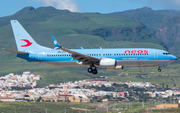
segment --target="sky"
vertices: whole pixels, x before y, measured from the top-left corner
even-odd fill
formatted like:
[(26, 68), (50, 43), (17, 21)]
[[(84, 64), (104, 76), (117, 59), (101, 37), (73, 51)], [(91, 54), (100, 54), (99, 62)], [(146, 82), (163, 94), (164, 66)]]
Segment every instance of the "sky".
[(0, 17), (8, 16), (13, 14), (25, 7), (29, 6), (33, 6), (35, 8), (41, 7), (52, 6), (56, 8), (57, 9), (67, 9), (71, 11), (72, 12), (97, 12), (105, 14), (108, 13), (125, 11), (126, 10), (130, 10), (145, 7), (149, 7), (153, 9), (154, 10), (162, 10), (166, 9), (173, 10), (180, 10), (180, 0), (1, 0), (0, 7)]

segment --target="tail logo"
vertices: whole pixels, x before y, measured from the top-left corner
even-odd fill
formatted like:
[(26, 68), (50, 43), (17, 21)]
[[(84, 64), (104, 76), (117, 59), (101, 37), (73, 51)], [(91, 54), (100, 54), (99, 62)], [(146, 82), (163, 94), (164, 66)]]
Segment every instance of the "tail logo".
[(57, 41), (54, 41), (54, 44), (57, 44)]
[(28, 44), (22, 45), (20, 46), (22, 47), (28, 47), (33, 44), (33, 43), (26, 39), (22, 39), (19, 41), (23, 41), (27, 43)]

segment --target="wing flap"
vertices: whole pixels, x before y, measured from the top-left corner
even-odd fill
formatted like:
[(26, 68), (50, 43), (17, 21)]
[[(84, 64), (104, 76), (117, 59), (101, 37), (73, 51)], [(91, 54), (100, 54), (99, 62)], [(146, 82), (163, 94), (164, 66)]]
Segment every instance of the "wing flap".
[(83, 61), (88, 61), (88, 63), (91, 62), (95, 63), (99, 62), (100, 59), (95, 57), (93, 57), (80, 53), (66, 49), (62, 47), (60, 48), (58, 48), (66, 52), (71, 53), (73, 58), (78, 60), (78, 61), (86, 63)]
[(13, 53), (23, 54), (24, 55), (29, 54), (29, 53), (18, 51), (9, 49), (3, 48), (4, 50), (9, 51)]

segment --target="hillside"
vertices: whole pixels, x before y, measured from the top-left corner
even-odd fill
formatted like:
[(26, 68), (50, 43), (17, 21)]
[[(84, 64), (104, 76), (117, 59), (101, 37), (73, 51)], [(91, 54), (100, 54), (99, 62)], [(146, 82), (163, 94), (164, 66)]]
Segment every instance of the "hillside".
[(152, 31), (156, 31), (163, 23), (172, 18), (176, 16), (180, 15), (180, 11), (172, 10), (152, 10), (152, 9), (147, 7), (143, 7), (143, 8), (131, 10), (121, 12), (117, 12), (109, 14), (110, 15), (124, 17), (130, 18), (134, 20), (136, 20), (142, 23), (149, 29)]
[(140, 22), (146, 26), (149, 31), (154, 34), (157, 38), (163, 41), (163, 42), (167, 47), (170, 52), (176, 55), (180, 55), (180, 51), (178, 48), (180, 47), (178, 41), (180, 40), (179, 31), (179, 26), (180, 20), (178, 19), (180, 14), (180, 11), (172, 10), (152, 10), (151, 8), (145, 7), (143, 8), (132, 10), (121, 12), (117, 12), (109, 14), (117, 17), (124, 17), (136, 20)]
[(169, 51), (172, 51), (172, 53), (180, 55), (180, 16), (175, 16), (177, 17), (174, 17), (168, 20), (161, 25), (156, 32), (153, 33), (160, 39), (164, 41), (163, 42), (167, 45), (168, 45)]
[[(113, 17), (96, 13), (72, 13), (66, 10), (56, 10), (55, 8), (51, 7), (42, 7), (35, 9), (32, 7), (27, 7), (13, 15), (8, 17), (0, 18), (1, 24), (0, 23), (1, 33), (1, 40), (5, 39), (9, 33), (9, 38), (12, 39), (13, 37), (10, 29), (11, 29), (9, 25), (10, 24), (9, 20), (14, 19), (16, 19), (20, 21), (27, 30), (34, 38), (38, 37), (37, 42), (44, 38), (49, 38), (49, 36), (53, 34), (56, 37), (62, 40), (65, 42), (69, 41), (68, 39), (72, 38), (72, 37), (77, 40), (84, 38), (88, 39), (89, 38), (97, 41), (95, 41), (95, 42), (110, 41), (122, 41), (141, 42), (145, 42), (159, 44), (163, 45), (161, 41), (159, 40), (154, 36), (147, 30), (146, 30), (144, 25), (139, 22), (135, 21), (134, 20), (121, 17)], [(43, 44), (47, 44), (46, 39)], [(48, 42), (48, 46), (50, 45)], [(98, 44), (94, 44), (92, 45), (96, 45)], [(92, 47), (91, 45), (88, 47)]]
[[(15, 19), (19, 20), (19, 21), (34, 39), (41, 45), (49, 47), (54, 48), (50, 35), (54, 35), (57, 39), (61, 45), (67, 48), (80, 48), (80, 46), (87, 48), (100, 48), (98, 47), (107, 48), (115, 48), (136, 47), (165, 49), (165, 46), (162, 41), (158, 39), (146, 29), (144, 25), (139, 22), (134, 20), (121, 17), (113, 17), (108, 15), (104, 15), (97, 13), (72, 13), (67, 10), (58, 10), (52, 7), (42, 7), (35, 9), (32, 7), (26, 7), (13, 15), (5, 17), (0, 18), (0, 48), (7, 48), (16, 50), (16, 46), (13, 34), (10, 23), (10, 20)], [(15, 57), (15, 54), (5, 51), (0, 49), (0, 77), (10, 72), (18, 73), (22, 73), (22, 71), (30, 71), (38, 73), (46, 73), (47, 75), (45, 79), (48, 80), (54, 76), (60, 75), (63, 78), (59, 81), (54, 81), (55, 83), (81, 79), (94, 77), (96, 76), (89, 76), (86, 71), (86, 68), (71, 68), (71, 70), (68, 68), (63, 68), (50, 66), (46, 66), (34, 63), (29, 63), (26, 61)], [(112, 72), (101, 70), (99, 76), (104, 75), (113, 75), (119, 72)], [(49, 82), (53, 84), (53, 80)]]

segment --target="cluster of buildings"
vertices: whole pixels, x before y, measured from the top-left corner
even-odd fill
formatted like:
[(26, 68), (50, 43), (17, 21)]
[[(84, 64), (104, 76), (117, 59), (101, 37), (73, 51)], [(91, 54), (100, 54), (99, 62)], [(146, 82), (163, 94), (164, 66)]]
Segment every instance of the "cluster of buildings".
[[(124, 97), (129, 95), (129, 93), (127, 92), (123, 92), (103, 91), (98, 91), (97, 89), (93, 88), (89, 89), (85, 87), (89, 86), (93, 86), (102, 87), (102, 86), (107, 87), (111, 87), (113, 83), (114, 82), (108, 82), (107, 80), (103, 79), (95, 79), (91, 81), (87, 80), (81, 80), (73, 82), (62, 83), (56, 84), (52, 84), (43, 88), (36, 88), (37, 84), (36, 81), (40, 79), (40, 75), (35, 75), (29, 72), (23, 72), (23, 74), (21, 75), (15, 75), (12, 73), (9, 74), (0, 78), (0, 101), (23, 101), (27, 100), (36, 101), (41, 97), (41, 101), (56, 101), (54, 102), (61, 101), (80, 102), (90, 102), (92, 97), (97, 96), (101, 97), (106, 95), (116, 97)], [(28, 88), (30, 89), (20, 90), (15, 90), (11, 89), (14, 87), (21, 87)]]
[(144, 93), (149, 94), (150, 97), (160, 97), (165, 98), (170, 97), (174, 95), (180, 95), (180, 91), (173, 90), (175, 91), (171, 90), (167, 90), (163, 91), (153, 91), (155, 92), (149, 91), (148, 91)]
[(40, 75), (36, 75), (32, 74), (29, 72), (23, 72), (23, 74), (21, 75), (15, 75), (12, 73), (9, 74), (5, 76), (1, 77), (0, 78), (0, 89), (6, 88), (19, 87), (32, 87), (32, 88), (37, 86), (37, 85), (36, 81), (39, 80), (40, 80)]
[[(129, 96), (129, 92), (127, 91), (119, 92), (111, 91), (107, 91), (97, 90), (98, 88), (96, 87), (111, 87), (115, 84), (121, 85), (125, 85), (125, 84), (129, 87), (152, 88), (156, 87), (149, 82), (134, 82), (128, 81), (124, 83), (120, 82), (110, 82), (105, 79), (94, 79), (90, 81), (88, 80), (81, 80), (73, 82), (69, 82), (56, 84), (50, 84), (50, 85), (43, 88), (36, 88), (37, 84), (36, 81), (40, 79), (40, 75), (35, 75), (29, 72), (23, 72), (23, 74), (21, 75), (15, 75), (11, 73), (3, 77), (0, 77), (0, 101), (26, 101), (24, 100), (37, 101), (38, 99), (42, 99), (40, 100), (41, 102), (48, 101), (52, 101), (56, 102), (60, 101), (73, 102), (90, 102), (92, 98), (96, 96), (97, 97), (110, 96), (114, 98), (120, 97), (124, 98), (124, 101), (130, 101), (125, 97)], [(149, 94), (150, 97), (161, 97), (166, 98), (173, 95), (180, 95), (180, 91), (167, 90), (165, 91), (153, 91), (155, 92), (149, 91), (143, 93)], [(27, 89), (23, 90), (15, 90), (11, 89), (14, 87), (22, 87), (26, 88), (27, 86)]]
[(111, 87), (112, 86), (112, 82), (109, 82), (105, 79), (95, 79), (91, 81), (87, 80), (81, 80), (73, 82), (62, 83), (58, 84), (51, 84), (48, 86), (53, 87), (61, 87), (66, 86), (71, 88), (75, 87), (73, 88), (77, 87), (81, 87), (92, 86), (96, 86), (101, 87), (103, 85), (106, 87)]
[(149, 82), (134, 82), (128, 81), (124, 83), (122, 82), (109, 82), (105, 79), (93, 79), (92, 81), (86, 80), (81, 80), (77, 81), (73, 82), (75, 83), (71, 82), (56, 84), (51, 84), (48, 86), (53, 87), (60, 87), (67, 86), (72, 88), (73, 87), (78, 87), (91, 86), (95, 86), (100, 87), (104, 86), (107, 87), (111, 87), (114, 83), (122, 85), (125, 84), (129, 87), (138, 87), (143, 88), (156, 87)]
[(129, 86), (127, 87), (136, 87), (145, 88), (156, 87), (149, 82), (134, 82), (128, 81), (124, 83), (127, 85)]

